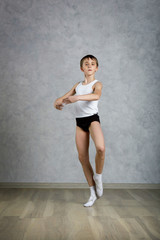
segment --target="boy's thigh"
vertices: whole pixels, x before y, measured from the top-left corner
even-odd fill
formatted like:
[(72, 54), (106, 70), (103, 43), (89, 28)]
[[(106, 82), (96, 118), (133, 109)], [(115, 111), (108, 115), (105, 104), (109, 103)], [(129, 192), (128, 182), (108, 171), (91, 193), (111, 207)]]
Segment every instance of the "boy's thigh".
[(84, 154), (82, 155), (88, 154), (89, 142), (89, 132), (87, 132), (83, 131), (80, 127), (76, 126), (76, 146), (79, 153), (80, 154)]
[(93, 121), (90, 126), (89, 129), (91, 136), (95, 144), (96, 148), (105, 148), (104, 136), (102, 131), (100, 123), (97, 121)]

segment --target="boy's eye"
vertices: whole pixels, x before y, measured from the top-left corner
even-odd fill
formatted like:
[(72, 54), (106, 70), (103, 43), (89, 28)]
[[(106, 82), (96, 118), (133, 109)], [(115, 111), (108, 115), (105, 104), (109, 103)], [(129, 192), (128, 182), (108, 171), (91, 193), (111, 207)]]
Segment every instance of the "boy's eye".
[[(87, 62), (85, 65), (89, 65)], [(95, 65), (95, 63), (92, 63), (92, 65)]]

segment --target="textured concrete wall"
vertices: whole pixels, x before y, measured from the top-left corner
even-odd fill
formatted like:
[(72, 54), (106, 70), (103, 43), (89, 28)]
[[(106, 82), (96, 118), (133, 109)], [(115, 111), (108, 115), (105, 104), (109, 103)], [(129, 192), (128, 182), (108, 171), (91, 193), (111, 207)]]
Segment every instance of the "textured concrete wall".
[[(106, 144), (106, 157), (103, 175), (104, 183), (160, 183), (160, 177), (160, 68), (160, 0), (148, 0), (84, 0), (80, 1), (68, 0), (1, 0), (0, 5), (0, 182), (86, 182), (78, 157), (75, 144), (75, 121), (73, 111), (73, 105), (68, 105), (62, 112), (53, 108), (53, 103), (56, 98), (67, 93), (76, 82), (83, 80), (83, 74), (79, 69), (79, 61), (85, 54), (93, 54), (98, 58), (100, 66), (96, 76), (103, 84), (103, 92), (99, 104), (99, 111)], [(95, 152), (93, 141), (91, 139), (90, 154), (90, 161), (95, 168), (94, 158)]]

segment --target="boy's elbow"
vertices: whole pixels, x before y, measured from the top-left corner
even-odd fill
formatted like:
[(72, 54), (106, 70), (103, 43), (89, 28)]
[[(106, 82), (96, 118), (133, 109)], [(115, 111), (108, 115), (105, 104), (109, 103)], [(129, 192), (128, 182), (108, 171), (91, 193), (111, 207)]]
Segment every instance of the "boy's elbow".
[(96, 100), (99, 100), (100, 99), (100, 95), (96, 94)]

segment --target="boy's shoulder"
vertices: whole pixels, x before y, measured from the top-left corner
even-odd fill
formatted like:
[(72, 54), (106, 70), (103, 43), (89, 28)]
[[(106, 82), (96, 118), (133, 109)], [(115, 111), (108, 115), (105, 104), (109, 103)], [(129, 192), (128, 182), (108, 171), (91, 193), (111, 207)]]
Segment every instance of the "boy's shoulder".
[(95, 84), (93, 85), (96, 86), (101, 86), (102, 87), (103, 86), (101, 81), (97, 80)]
[(76, 88), (81, 82), (80, 81), (76, 83), (73, 87), (73, 89), (77, 89)]
[(97, 79), (95, 80), (97, 80), (96, 83), (101, 83), (101, 81)]
[(76, 87), (81, 83), (83, 82), (81, 81), (80, 81), (76, 83), (75, 86)]

